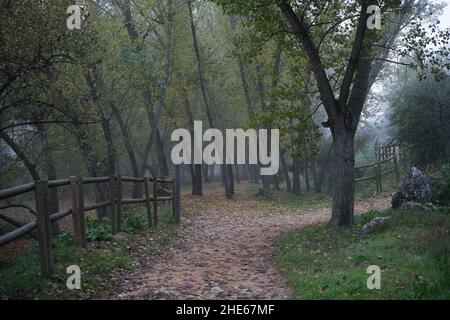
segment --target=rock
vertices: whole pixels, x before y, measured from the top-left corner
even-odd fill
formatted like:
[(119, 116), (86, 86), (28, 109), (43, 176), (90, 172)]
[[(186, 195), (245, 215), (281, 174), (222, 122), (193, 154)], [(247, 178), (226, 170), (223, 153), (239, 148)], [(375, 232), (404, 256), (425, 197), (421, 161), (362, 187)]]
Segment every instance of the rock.
[(210, 293), (215, 294), (213, 295), (218, 295), (224, 292), (224, 291), (221, 287), (216, 285), (216, 286), (211, 287), (210, 289)]
[(159, 294), (167, 297), (178, 297), (180, 295), (177, 291), (171, 290), (167, 290), (163, 291), (160, 291)]
[(432, 210), (430, 208), (423, 204), (412, 201), (409, 201), (402, 204), (399, 209), (402, 210), (415, 210), (428, 211)]
[(404, 197), (401, 192), (397, 191), (393, 196), (391, 201), (391, 205), (394, 210), (395, 210), (401, 207), (402, 204), (405, 203), (406, 199)]
[(362, 235), (366, 235), (373, 232), (373, 231), (381, 229), (386, 223), (386, 221), (390, 218), (386, 217), (375, 217), (375, 218), (371, 220), (371, 221), (364, 225), (360, 233)]
[(424, 203), (430, 201), (432, 197), (432, 185), (430, 181), (423, 172), (416, 168), (412, 167), (411, 171), (407, 177), (402, 183), (399, 187), (398, 191), (393, 195), (391, 203), (393, 210), (398, 209), (406, 202), (412, 201), (418, 203)]
[(221, 288), (219, 284), (215, 282), (209, 282), (209, 281), (203, 285), (201, 289), (201, 292), (207, 292), (212, 295), (215, 296), (219, 296), (224, 294), (225, 292), (225, 290)]
[(123, 232), (120, 232), (116, 234), (111, 237), (113, 241), (117, 242), (121, 242), (127, 240), (129, 236), (129, 235)]

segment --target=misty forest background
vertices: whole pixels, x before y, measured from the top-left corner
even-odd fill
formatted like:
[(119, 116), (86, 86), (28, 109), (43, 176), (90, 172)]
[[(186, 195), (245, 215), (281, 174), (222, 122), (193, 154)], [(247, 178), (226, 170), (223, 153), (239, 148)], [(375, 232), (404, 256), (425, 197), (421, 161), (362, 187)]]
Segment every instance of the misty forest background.
[[(364, 12), (373, 1), (284, 1), (254, 0), (245, 1), (145, 0), (105, 0), (75, 1), (82, 7), (82, 25), (80, 30), (68, 30), (66, 9), (75, 3), (71, 0), (14, 1), (3, 0), (0, 4), (0, 190), (35, 180), (51, 180), (75, 176), (94, 177), (119, 175), (134, 176), (172, 176), (174, 169), (170, 159), (172, 131), (177, 128), (193, 129), (193, 120), (202, 120), (204, 128), (280, 128), (280, 171), (276, 176), (260, 177), (258, 165), (182, 165), (183, 190), (200, 196), (211, 182), (223, 183), (223, 198), (233, 199), (236, 184), (245, 179), (259, 185), (256, 192), (263, 198), (270, 198), (280, 190), (299, 196), (330, 195), (331, 223), (333, 227), (354, 225), (354, 196), (364, 184), (355, 184), (354, 166), (374, 163), (374, 146), (376, 142), (398, 146), (407, 159), (406, 167), (416, 166), (437, 178), (442, 187), (440, 204), (447, 204), (450, 175), (450, 75), (449, 48), (450, 31), (440, 27), (439, 16), (445, 6), (442, 2), (425, 0), (381, 1), (381, 30), (366, 28)], [(69, 196), (54, 189), (49, 192), (50, 212), (58, 212), (61, 199)], [(106, 186), (97, 184), (91, 193), (98, 203), (108, 198)], [(125, 191), (137, 198), (143, 191), (138, 185)], [(106, 208), (97, 210), (97, 218), (108, 218), (110, 212)]]
[[(316, 192), (331, 192), (330, 167), (340, 166), (330, 161), (332, 137), (328, 128), (324, 94), (309, 56), (302, 51), (276, 7), (271, 1), (250, 1), (245, 4), (217, 0), (223, 7), (208, 1), (87, 1), (83, 4), (82, 30), (68, 30), (65, 23), (69, 15), (61, 13), (73, 3), (69, 1), (3, 1), (1, 25), (1, 170), (0, 187), (5, 188), (31, 180), (52, 179), (74, 175), (88, 176), (133, 175), (169, 176), (171, 172), (170, 151), (170, 134), (176, 128), (192, 128), (193, 120), (203, 120), (206, 126), (220, 128), (279, 128), (281, 132), (281, 169), (276, 177), (262, 179), (264, 195), (269, 196), (272, 181), (277, 189), (281, 180), (287, 181), (288, 192), (301, 193), (301, 179), (307, 180), (306, 186)], [(441, 164), (449, 157), (448, 94), (448, 31), (439, 30), (438, 14), (443, 4), (426, 1), (407, 1), (402, 3), (386, 2), (382, 12), (382, 29), (371, 33), (372, 57), (360, 57), (372, 69), (364, 91), (356, 94), (364, 103), (360, 122), (354, 115), (354, 127), (358, 126), (355, 148), (357, 163), (364, 164), (371, 160), (371, 148), (376, 139), (403, 145), (410, 150), (412, 164), (423, 166)], [(295, 5), (310, 20), (309, 31), (314, 41), (320, 43), (320, 54), (328, 79), (327, 85), (336, 93), (349, 84), (346, 65), (348, 57), (355, 45), (352, 40), (359, 8), (356, 3), (322, 2)], [(185, 167), (186, 180), (192, 181), (194, 194), (202, 194), (202, 180), (224, 179), (227, 197), (232, 195), (233, 176), (243, 174), (257, 183), (259, 170), (250, 166), (226, 167), (223, 174), (205, 166)], [(96, 193), (97, 201), (106, 196), (100, 186)], [(287, 177), (293, 173), (292, 183)]]

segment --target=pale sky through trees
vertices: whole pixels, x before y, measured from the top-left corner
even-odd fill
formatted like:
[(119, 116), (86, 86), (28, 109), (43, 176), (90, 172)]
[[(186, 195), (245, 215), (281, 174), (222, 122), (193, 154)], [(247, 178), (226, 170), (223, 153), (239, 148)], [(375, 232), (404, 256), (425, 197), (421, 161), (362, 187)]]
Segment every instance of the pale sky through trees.
[(442, 28), (450, 28), (450, 0), (444, 0), (443, 2), (447, 4), (447, 5), (445, 8), (443, 13), (440, 18)]

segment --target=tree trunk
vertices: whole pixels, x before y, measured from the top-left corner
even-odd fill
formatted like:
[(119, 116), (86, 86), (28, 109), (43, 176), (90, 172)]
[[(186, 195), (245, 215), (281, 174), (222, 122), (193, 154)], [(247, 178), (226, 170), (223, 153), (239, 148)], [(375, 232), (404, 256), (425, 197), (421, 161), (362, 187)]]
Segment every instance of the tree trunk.
[(260, 169), (259, 165), (252, 165), (253, 169), (253, 174), (254, 180), (253, 182), (257, 184), (259, 184), (260, 170)]
[(215, 164), (213, 164), (209, 166), (209, 172), (210, 170), (209, 175), (210, 180), (212, 183), (215, 179), (215, 168), (216, 168)]
[(263, 187), (263, 195), (266, 197), (270, 197), (271, 195), (270, 180), (270, 176), (264, 175), (265, 176), (261, 176), (262, 183)]
[(227, 199), (231, 199), (232, 197), (232, 195), (230, 185), (230, 180), (228, 176), (227, 168), (227, 165), (223, 164), (221, 166), (222, 181), (225, 189), (225, 194)]
[(279, 191), (280, 190), (279, 179), (278, 173), (272, 176), (273, 178), (274, 189)]
[(164, 146), (162, 138), (161, 138), (159, 130), (156, 133), (156, 142), (158, 158), (158, 162), (159, 172), (162, 177), (168, 177), (169, 175), (169, 169), (166, 156), (164, 149)]
[(108, 174), (111, 176), (115, 175), (116, 171), (115, 168), (115, 150), (111, 129), (109, 123), (109, 122), (104, 115), (102, 110), (101, 115), (102, 113), (102, 119), (101, 123), (104, 135), (106, 146), (107, 158)]
[(319, 181), (319, 179), (316, 166), (316, 162), (313, 160), (311, 160), (311, 171), (313, 180), (314, 190), (315, 193), (320, 193), (321, 191), (321, 187)]
[(249, 165), (246, 164), (242, 165), (241, 175), (241, 179), (249, 181), (249, 171), (248, 166)]
[(229, 164), (227, 166), (226, 164), (228, 176), (229, 182), (229, 191), (231, 195), (234, 195), (235, 193), (235, 187), (234, 178), (233, 169), (233, 165)]
[(188, 5), (190, 21), (191, 29), (197, 65), (199, 79), (202, 95), (208, 121), (211, 128), (214, 128), (212, 115), (210, 106), (207, 97), (205, 82), (203, 72), (203, 68), (201, 60), (199, 47), (197, 39), (196, 31), (196, 27), (195, 27), (192, 9), (192, 1), (188, 0)]
[[(251, 97), (249, 90), (249, 87), (246, 73), (245, 68), (245, 63), (240, 57), (238, 60), (241, 82), (242, 86), (247, 108), (247, 113), (249, 118), (252, 119), (254, 114)], [(235, 31), (236, 29), (237, 21), (236, 16), (229, 16), (229, 19), (232, 30)], [(234, 45), (237, 50), (239, 50), (241, 46), (239, 39), (236, 36), (233, 40)]]
[[(77, 138), (80, 148), (83, 159), (87, 168), (88, 174), (90, 177), (107, 176), (107, 168), (103, 160), (100, 160), (95, 157), (95, 152), (91, 146), (88, 142), (87, 132), (81, 126), (77, 124), (76, 127), (78, 131)], [(108, 193), (104, 185), (100, 183), (95, 183), (94, 188), (96, 203), (107, 201), (107, 195)], [(108, 217), (108, 212), (107, 207), (96, 209), (97, 219), (103, 219)]]
[(305, 160), (304, 165), (304, 174), (306, 189), (308, 191), (310, 191), (309, 173), (308, 167), (309, 165), (309, 161)]
[(189, 171), (190, 175), (189, 174), (191, 185), (194, 183), (195, 175), (194, 166), (192, 164), (188, 164), (190, 165), (186, 165), (189, 167)]
[[(192, 169), (192, 195), (202, 195), (202, 164), (191, 165)], [(193, 137), (194, 121), (193, 115), (191, 111), (189, 99), (185, 88), (182, 88), (181, 92), (182, 94), (184, 107), (186, 116), (187, 116), (190, 128), (190, 133)], [(193, 152), (193, 146), (191, 146), (191, 152)]]
[(20, 145), (15, 142), (14, 139), (9, 136), (6, 132), (2, 131), (0, 131), (0, 136), (8, 145), (15, 153), (25, 166), (32, 178), (36, 181), (41, 180), (41, 178), (38, 172), (37, 171), (36, 166), (33, 161), (29, 158), (21, 148)]
[[(49, 188), (48, 195), (48, 202), (49, 214), (55, 213), (59, 212), (59, 207), (58, 188)], [(47, 157), (46, 169), (48, 180), (57, 180), (56, 169), (53, 160), (53, 156), (50, 150), (50, 154)], [(59, 234), (60, 232), (58, 221), (51, 222), (52, 235), (55, 236)]]
[(193, 164), (194, 170), (193, 182), (192, 187), (192, 195), (196, 195), (201, 196), (202, 194), (202, 165), (200, 164), (195, 164), (194, 166)]
[(210, 181), (209, 174), (209, 170), (208, 165), (204, 164), (202, 167), (203, 173), (203, 179), (204, 183), (209, 183)]
[[(262, 63), (257, 59), (255, 66), (256, 66), (257, 82), (257, 89), (259, 94), (259, 98), (262, 111), (266, 111), (265, 101), (265, 97), (264, 78), (262, 71), (263, 67)], [(261, 178), (263, 186), (263, 194), (265, 197), (269, 197), (271, 192), (270, 191), (270, 180), (268, 176), (261, 176)], [(264, 126), (268, 131), (269, 135), (267, 141), (269, 148), (271, 144), (270, 135), (270, 127), (269, 123), (265, 123)], [(271, 153), (269, 149), (268, 154)]]
[(248, 179), (250, 183), (254, 183), (254, 170), (253, 165), (247, 164), (246, 166), (248, 175)]
[(234, 165), (235, 170), (236, 182), (237, 183), (239, 184), (241, 180), (240, 174), (239, 165), (235, 164), (237, 165)]
[[(158, 127), (159, 123), (159, 116), (164, 104), (164, 92), (160, 93), (159, 101), (156, 113), (153, 110), (153, 97), (151, 92), (148, 87), (143, 89), (143, 95), (146, 106), (147, 115), (151, 131), (149, 139), (146, 144), (142, 155), (141, 172), (144, 176), (148, 165), (148, 159), (153, 143), (156, 137), (156, 145), (158, 157), (159, 170), (163, 176), (168, 175), (169, 171), (166, 158), (164, 152), (164, 147)], [(137, 55), (142, 56), (142, 48), (144, 47), (139, 45), (139, 36), (133, 18), (131, 4), (130, 0), (125, 0), (123, 1), (113, 1), (114, 4), (122, 14), (123, 23), (126, 28), (131, 44), (132, 44)], [(167, 37), (166, 50), (165, 55), (166, 59), (165, 70), (166, 76), (165, 83), (167, 86), (170, 79), (172, 66), (172, 42), (173, 14), (173, 4), (171, 0), (167, 1)]]
[(332, 214), (330, 226), (334, 227), (349, 226), (353, 225), (354, 221), (354, 193), (355, 189), (354, 174), (354, 132), (345, 128), (343, 128), (336, 131), (333, 136), (332, 153), (332, 189), (333, 193)]
[(298, 159), (294, 159), (293, 164), (293, 187), (292, 192), (295, 194), (301, 194), (301, 190), (300, 171), (300, 160)]
[(280, 154), (280, 159), (282, 167), (284, 178), (286, 182), (287, 193), (288, 192), (292, 192), (291, 182), (290, 179), (288, 169), (286, 164), (285, 157), (283, 153)]
[[(118, 108), (111, 102), (110, 106), (113, 112), (113, 114), (117, 121), (121, 132), (124, 143), (129, 159), (132, 171), (133, 176), (137, 177), (141, 176), (139, 170), (137, 159), (132, 141), (131, 135), (122, 117)], [(142, 188), (138, 187), (142, 184), (135, 184), (132, 194), (133, 198), (138, 198), (142, 193)], [(145, 175), (145, 172), (142, 172), (142, 175)]]
[[(51, 146), (48, 140), (48, 134), (46, 129), (43, 124), (36, 125), (38, 133), (39, 138), (45, 149), (43, 154), (44, 170), (46, 174), (48, 180), (56, 180), (57, 178), (56, 169), (53, 157), (53, 151)], [(58, 188), (48, 188), (48, 204), (49, 214), (51, 214), (59, 212)], [(52, 235), (55, 236), (59, 234), (60, 232), (58, 221), (51, 222)]]
[[(42, 179), (41, 178), (37, 170), (35, 163), (30, 159), (16, 142), (4, 132), (0, 130), (0, 136), (8, 145), (15, 153), (25, 166), (30, 174), (34, 181), (38, 181)], [(49, 212), (53, 213), (59, 211), (59, 205), (57, 193), (53, 190), (58, 188), (49, 188)], [(48, 179), (56, 179), (56, 175), (53, 164), (50, 158), (51, 164), (47, 160), (46, 165), (47, 165), (46, 169), (48, 175)], [(57, 222), (53, 222), (51, 226), (53, 234), (56, 235), (59, 233), (59, 227)], [(47, 155), (48, 150), (44, 153)], [(41, 136), (42, 132), (40, 132), (40, 138)], [(45, 137), (46, 140), (46, 134)]]

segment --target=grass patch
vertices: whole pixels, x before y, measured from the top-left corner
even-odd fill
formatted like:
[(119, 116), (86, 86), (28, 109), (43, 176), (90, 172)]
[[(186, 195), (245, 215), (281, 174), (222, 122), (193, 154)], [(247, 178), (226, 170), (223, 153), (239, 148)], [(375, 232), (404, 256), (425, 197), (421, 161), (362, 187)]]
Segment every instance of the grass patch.
[(267, 204), (271, 204), (276, 206), (280, 205), (295, 209), (302, 208), (307, 209), (305, 210), (311, 209), (324, 208), (330, 206), (331, 201), (331, 197), (324, 193), (307, 192), (303, 192), (299, 195), (287, 192), (281, 185), (281, 190), (271, 190), (271, 197), (264, 197), (262, 194), (262, 188), (260, 185), (252, 184), (248, 188), (247, 192), (253, 197), (257, 198), (257, 200)]
[[(279, 240), (275, 248), (280, 269), (294, 290), (295, 298), (300, 299), (450, 299), (450, 265), (448, 257), (450, 248), (450, 215), (443, 210), (430, 212), (382, 212), (372, 211), (358, 217), (354, 229), (331, 230), (324, 224), (315, 225), (287, 234)], [(360, 236), (358, 232), (362, 226), (374, 217), (384, 215), (391, 216), (385, 228), (365, 237)], [(365, 272), (370, 265), (378, 265), (381, 269), (381, 290), (369, 290), (365, 284), (369, 275)]]
[[(86, 219), (86, 236), (89, 243), (87, 249), (78, 249), (73, 246), (74, 237), (72, 232), (64, 232), (53, 239), (53, 251), (54, 271), (52, 276), (48, 279), (41, 276), (40, 271), (39, 249), (37, 245), (23, 254), (9, 261), (0, 264), (0, 299), (65, 299), (96, 298), (113, 289), (114, 281), (110, 281), (113, 276), (114, 270), (127, 268), (131, 266), (134, 258), (132, 251), (133, 237), (125, 242), (112, 242), (111, 226), (110, 222), (93, 219)], [(151, 236), (140, 241), (148, 241), (148, 245), (144, 248), (140, 245), (141, 254), (151, 254), (176, 235), (171, 206), (166, 204), (158, 204), (158, 229), (151, 232)], [(149, 229), (146, 208), (129, 206), (126, 212), (122, 217), (122, 226), (123, 232), (145, 237), (145, 233), (140, 232)], [(81, 280), (82, 286), (81, 290), (67, 290), (66, 281), (69, 276), (66, 272), (66, 268), (71, 265), (78, 265), (82, 271)]]
[[(372, 197), (376, 194), (376, 183), (374, 178), (370, 180), (361, 181), (355, 183), (355, 200), (363, 200)], [(388, 174), (381, 177), (382, 184), (382, 191), (386, 193), (391, 193), (395, 192), (398, 188), (398, 184), (396, 182), (395, 178), (395, 174), (396, 173), (392, 172)], [(364, 174), (361, 174), (357, 177), (370, 176), (374, 174), (371, 169), (364, 172)], [(388, 167), (385, 163), (384, 166), (386, 167), (382, 170), (386, 170), (390, 168), (390, 163)]]
[[(125, 268), (131, 264), (131, 259), (122, 248), (118, 247), (106, 250), (98, 249), (88, 249), (90, 250), (76, 249), (68, 239), (71, 238), (64, 233), (61, 239), (57, 237), (54, 242), (53, 252), (54, 262), (54, 271), (52, 276), (48, 279), (41, 276), (40, 271), (39, 251), (37, 246), (26, 253), (5, 264), (0, 266), (1, 271), (0, 276), (0, 298), (7, 299), (71, 299), (86, 296), (95, 297), (97, 294), (97, 290), (105, 290), (108, 286), (108, 282), (104, 279), (103, 275), (117, 268)], [(82, 272), (82, 290), (76, 290), (72, 291), (67, 289), (66, 282), (69, 275), (65, 273), (67, 267), (74, 264), (78, 265)]]

